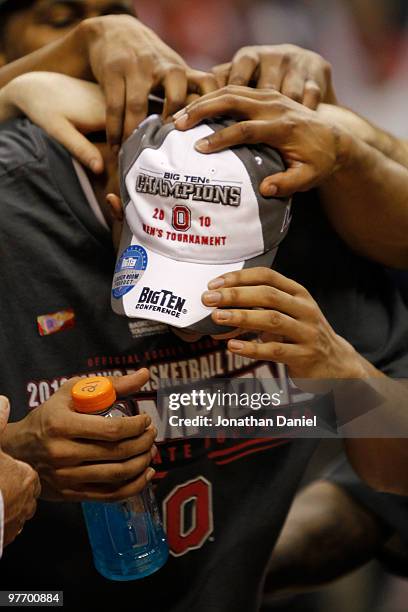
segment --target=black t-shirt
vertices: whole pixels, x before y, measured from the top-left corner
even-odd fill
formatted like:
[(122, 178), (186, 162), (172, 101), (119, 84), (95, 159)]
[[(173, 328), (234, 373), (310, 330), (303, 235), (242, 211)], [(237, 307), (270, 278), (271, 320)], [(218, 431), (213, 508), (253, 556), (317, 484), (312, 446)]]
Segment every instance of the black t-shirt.
[[(156, 409), (155, 396), (158, 378), (258, 377), (285, 376), (282, 366), (256, 362), (227, 353), (224, 343), (205, 338), (191, 345), (181, 342), (165, 327), (143, 321), (131, 321), (114, 315), (110, 308), (110, 289), (115, 259), (109, 233), (98, 223), (85, 198), (67, 152), (24, 119), (0, 127), (0, 268), (1, 288), (0, 311), (0, 343), (1, 349), (0, 392), (12, 398), (12, 420), (20, 419), (56, 391), (65, 379), (77, 374), (123, 374), (144, 366), (150, 367), (151, 381), (138, 396), (139, 409), (152, 415), (162, 441), (155, 461), (157, 492), (171, 548), (170, 562), (154, 576), (133, 583), (116, 583), (105, 580), (94, 569), (79, 504), (40, 502), (38, 513), (11, 547), (6, 548), (0, 567), (1, 589), (64, 589), (67, 607), (81, 606), (95, 609), (125, 602), (166, 612), (208, 612), (255, 611), (258, 607), (266, 564), (316, 440), (255, 439), (251, 440), (201, 439), (168, 439), (164, 416)], [(295, 201), (292, 227), (279, 252), (275, 265), (281, 272), (301, 282), (312, 292), (335, 330), (353, 343), (355, 348), (390, 375), (406, 376), (408, 319), (403, 301), (380, 267), (355, 256), (332, 231), (321, 212), (315, 196)]]

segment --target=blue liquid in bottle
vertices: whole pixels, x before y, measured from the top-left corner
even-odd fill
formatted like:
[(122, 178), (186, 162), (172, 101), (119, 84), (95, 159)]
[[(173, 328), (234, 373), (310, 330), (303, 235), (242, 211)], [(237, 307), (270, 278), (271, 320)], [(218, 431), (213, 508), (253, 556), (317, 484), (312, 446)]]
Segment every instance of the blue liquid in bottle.
[[(124, 501), (111, 503), (91, 502), (83, 502), (82, 506), (96, 569), (106, 578), (117, 581), (135, 580), (152, 574), (164, 565), (168, 557), (168, 546), (151, 484), (149, 483), (141, 493)], [(77, 411), (109, 418), (120, 418), (126, 416), (132, 416), (132, 412), (126, 402), (116, 402), (116, 396), (112, 383), (104, 377), (91, 377), (79, 382), (72, 388), (72, 395)]]
[(168, 557), (168, 546), (150, 484), (141, 494), (123, 502), (117, 503), (99, 503), (87, 502), (82, 505), (96, 568), (106, 578), (119, 581), (133, 580), (147, 576), (161, 568), (165, 563)]

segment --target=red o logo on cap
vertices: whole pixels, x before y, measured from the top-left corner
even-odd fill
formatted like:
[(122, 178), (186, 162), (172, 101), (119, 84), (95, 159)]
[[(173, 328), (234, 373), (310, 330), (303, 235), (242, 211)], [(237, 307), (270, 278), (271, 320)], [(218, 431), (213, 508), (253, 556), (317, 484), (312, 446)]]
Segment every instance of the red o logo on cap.
[(173, 228), (179, 231), (187, 231), (191, 226), (191, 213), (190, 209), (186, 206), (182, 205), (175, 205), (172, 210), (172, 224)]

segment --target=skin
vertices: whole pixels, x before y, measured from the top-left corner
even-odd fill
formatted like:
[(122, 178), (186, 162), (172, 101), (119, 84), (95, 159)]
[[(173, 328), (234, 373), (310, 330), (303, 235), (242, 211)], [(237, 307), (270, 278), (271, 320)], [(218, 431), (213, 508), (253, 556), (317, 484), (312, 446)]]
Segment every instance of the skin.
[[(2, 494), (4, 505), (5, 518), (4, 529), (4, 545), (9, 545), (22, 530), (26, 521), (32, 518), (36, 510), (36, 501), (40, 493), (41, 488), (39, 478), (36, 472), (26, 463), (17, 460), (5, 453), (0, 445), (0, 490)], [(4, 432), (6, 428), (9, 416), (10, 408), (7, 398), (0, 396), (0, 441), (3, 445)]]
[(341, 487), (327, 481), (316, 481), (307, 487), (296, 496), (271, 557), (265, 583), (265, 592), (269, 594), (280, 592), (300, 592), (310, 589), (315, 589), (358, 568), (377, 556), (386, 544), (390, 533), (381, 520), (370, 511), (361, 505)]
[[(263, 337), (264, 343), (249, 343), (238, 340), (229, 340), (228, 349), (244, 356), (282, 362), (286, 364), (292, 377), (311, 380), (362, 379), (386, 400), (381, 408), (377, 422), (381, 424), (381, 431), (406, 431), (406, 418), (399, 408), (404, 405), (406, 394), (404, 387), (386, 377), (358, 354), (348, 342), (335, 333), (308, 292), (295, 282), (267, 269), (261, 268), (253, 270), (245, 270), (214, 280), (209, 286), (210, 292), (202, 297), (205, 304), (214, 308), (213, 318), (216, 322), (247, 330), (258, 330)], [(404, 439), (358, 439), (350, 435), (345, 444), (349, 458), (356, 472), (372, 486), (380, 490), (404, 494), (408, 489), (408, 480), (399, 476), (407, 473), (408, 453)], [(112, 228), (113, 235), (119, 237), (122, 210), (117, 182), (117, 166), (105, 160), (107, 172), (98, 179), (91, 177), (95, 191), (103, 209), (106, 195), (114, 217)], [(341, 388), (335, 397), (340, 405), (344, 401)], [(101, 155), (107, 155), (106, 144), (99, 147)], [(264, 308), (264, 312), (255, 309)]]
[[(111, 502), (126, 499), (140, 492), (154, 475), (155, 471), (149, 465), (157, 450), (153, 444), (157, 431), (151, 424), (150, 417), (143, 415), (113, 419), (76, 413), (71, 398), (71, 389), (80, 378), (72, 378), (46, 402), (31, 412), (23, 419), (6, 427), (2, 437), (3, 450), (15, 458), (28, 463), (37, 470), (41, 481), (43, 498), (54, 501), (98, 501)], [(128, 395), (136, 393), (148, 380), (149, 374), (145, 368), (134, 374), (111, 378), (118, 395)]]
[(265, 197), (284, 196), (318, 187), (323, 195), (322, 206), (336, 231), (352, 249), (385, 265), (406, 269), (408, 265), (408, 208), (405, 203), (408, 190), (408, 171), (399, 161), (403, 156), (403, 147), (396, 148), (395, 156), (398, 160), (391, 159), (365, 141), (380, 141), (385, 148), (386, 139), (375, 138), (378, 131), (370, 128), (369, 124), (347, 111), (325, 106), (317, 113), (275, 91), (252, 89), (230, 85), (193, 102), (174, 116), (176, 127), (181, 130), (188, 130), (205, 119), (222, 115), (233, 116), (240, 121), (197, 142), (196, 149), (203, 154), (213, 153), (236, 145), (263, 143), (279, 150), (285, 162), (286, 170), (264, 179), (259, 189)]
[[(189, 92), (204, 94), (215, 90), (217, 86), (214, 76), (191, 68), (151, 30), (129, 14), (130, 8), (130, 2), (111, 3), (106, 0), (71, 0), (67, 2), (52, 0), (36, 0), (30, 8), (13, 13), (4, 26), (0, 59), (0, 88), (17, 76), (36, 70), (58, 72), (74, 77), (98, 82), (105, 96), (107, 105), (106, 128), (108, 142), (116, 155), (120, 144), (147, 115), (149, 93), (160, 93), (165, 100), (163, 115), (168, 116), (175, 112), (185, 104)], [(94, 163), (92, 168), (94, 172), (103, 171), (98, 163)], [(128, 14), (105, 15), (108, 11)]]
[(336, 104), (336, 97), (333, 89), (331, 67), (329, 63), (317, 53), (289, 44), (271, 45), (247, 46), (240, 49), (234, 56), (230, 62), (212, 68), (220, 89), (228, 85), (245, 86), (250, 85), (259, 89), (270, 89), (275, 90), (311, 109), (316, 109), (321, 102)]
[[(11, 14), (4, 29), (3, 40), (3, 55), (2, 60), (4, 64), (11, 62), (43, 47), (59, 39), (70, 32), (84, 19), (98, 17), (105, 15), (118, 14), (134, 15), (132, 2), (127, 0), (36, 0), (29, 7)], [(21, 37), (21, 32), (25, 33)]]

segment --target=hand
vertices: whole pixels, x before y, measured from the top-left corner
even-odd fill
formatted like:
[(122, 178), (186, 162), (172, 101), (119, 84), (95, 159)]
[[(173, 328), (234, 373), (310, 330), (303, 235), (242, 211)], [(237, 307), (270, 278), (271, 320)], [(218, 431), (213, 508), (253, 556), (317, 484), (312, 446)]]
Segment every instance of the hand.
[(227, 346), (231, 352), (247, 357), (259, 360), (268, 360), (286, 364), (290, 377), (301, 379), (309, 378), (316, 379), (361, 378), (362, 368), (359, 355), (348, 342), (336, 334), (307, 290), (299, 284), (268, 268), (254, 268), (226, 274), (208, 283), (209, 291), (203, 294), (203, 303), (207, 306), (218, 308), (212, 312), (213, 321), (219, 324), (263, 333), (263, 343), (237, 340), (229, 340)]
[(227, 85), (239, 85), (244, 86), (252, 84), (261, 89), (273, 89), (312, 109), (316, 109), (321, 101), (330, 104), (336, 104), (336, 99), (333, 88), (330, 64), (318, 54), (290, 44), (282, 45), (248, 46), (241, 49), (235, 54), (232, 62), (214, 67), (213, 72), (216, 77), (218, 85), (221, 88)]
[(171, 115), (185, 104), (188, 91), (206, 94), (217, 89), (215, 76), (189, 68), (182, 58), (162, 41), (154, 32), (131, 16), (121, 15), (111, 15), (85, 20), (79, 27), (84, 37), (87, 57), (91, 71), (105, 93), (107, 105), (107, 130), (108, 142), (117, 149), (146, 116), (148, 107), (148, 95), (160, 89), (164, 92), (165, 102), (164, 116)]
[[(74, 378), (69, 381), (45, 403), (31, 412), (19, 423), (14, 424), (15, 430), (8, 437), (8, 446), (14, 455), (23, 458), (38, 470), (43, 488), (43, 497), (53, 500), (82, 501), (90, 500), (111, 502), (126, 499), (140, 492), (154, 475), (154, 470), (148, 466), (155, 453), (153, 442), (158, 430), (151, 426), (151, 418), (145, 415), (109, 419), (101, 416), (80, 414), (75, 412), (71, 398), (71, 389), (80, 378)], [(133, 375), (111, 378), (118, 395), (127, 395), (137, 392), (148, 379), (148, 371), (143, 369)]]
[(260, 193), (266, 197), (279, 196), (283, 197), (291, 195), (297, 191), (306, 191), (318, 185), (347, 162), (351, 136), (348, 132), (319, 117), (317, 113), (276, 92), (268, 90), (254, 90), (246, 87), (228, 86), (219, 91), (209, 94), (194, 102), (174, 116), (176, 129), (185, 130), (191, 128), (204, 119), (225, 115), (245, 119), (245, 121), (237, 123), (214, 133), (196, 143), (196, 149), (202, 153), (211, 153), (241, 144), (255, 144), (262, 143), (277, 149), (283, 157), (287, 169), (264, 179), (260, 186)]
[[(0, 446), (0, 490), (3, 497), (5, 518), (4, 531), (4, 544), (9, 545), (21, 531), (26, 521), (33, 517), (36, 509), (36, 500), (40, 493), (40, 482), (37, 474), (29, 465), (20, 461), (14, 459), (2, 451)], [(0, 439), (6, 427), (9, 415), (9, 401), (4, 397), (0, 397)]]
[(34, 123), (40, 126), (52, 137), (58, 141), (79, 161), (96, 173), (102, 172), (104, 164), (102, 156), (97, 147), (87, 140), (83, 134), (105, 129), (106, 116), (104, 96), (99, 86), (93, 83), (82, 81), (60, 74), (44, 72), (32, 72), (17, 77), (0, 90), (0, 119), (5, 120), (24, 114)]

